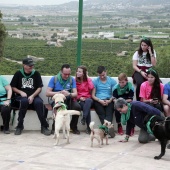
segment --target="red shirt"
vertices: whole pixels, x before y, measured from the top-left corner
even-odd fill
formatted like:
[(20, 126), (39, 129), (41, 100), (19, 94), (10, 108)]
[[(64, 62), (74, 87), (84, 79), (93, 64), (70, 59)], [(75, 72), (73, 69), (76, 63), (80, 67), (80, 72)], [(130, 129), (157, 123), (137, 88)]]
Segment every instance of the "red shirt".
[(90, 77), (89, 79), (88, 77), (87, 81), (81, 82), (77, 82), (76, 80), (77, 94), (78, 92), (77, 99), (80, 99), (80, 97), (91, 98), (91, 92), (94, 87), (93, 83)]

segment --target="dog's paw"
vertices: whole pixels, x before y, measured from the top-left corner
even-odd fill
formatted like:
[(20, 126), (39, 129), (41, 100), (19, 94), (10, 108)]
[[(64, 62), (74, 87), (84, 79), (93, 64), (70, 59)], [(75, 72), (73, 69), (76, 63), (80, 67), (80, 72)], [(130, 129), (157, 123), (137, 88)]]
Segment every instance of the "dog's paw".
[(161, 159), (161, 157), (157, 156), (156, 156), (153, 158), (157, 160)]

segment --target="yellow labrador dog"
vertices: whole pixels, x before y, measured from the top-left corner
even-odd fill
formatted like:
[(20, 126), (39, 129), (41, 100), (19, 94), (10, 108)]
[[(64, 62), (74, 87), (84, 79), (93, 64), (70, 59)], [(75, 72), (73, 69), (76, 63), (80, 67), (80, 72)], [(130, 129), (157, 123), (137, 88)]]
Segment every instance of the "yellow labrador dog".
[(98, 142), (98, 146), (101, 147), (102, 144), (103, 146), (103, 140), (105, 137), (106, 141), (106, 145), (108, 145), (108, 138), (109, 128), (113, 128), (113, 124), (110, 124), (112, 123), (106, 120), (104, 120), (104, 124), (100, 126), (99, 127), (98, 129), (94, 129), (94, 126), (95, 122), (91, 122), (89, 126), (91, 130), (90, 138), (91, 140), (91, 147), (93, 147), (93, 139), (96, 138)]
[[(64, 95), (62, 94), (55, 94), (52, 98), (55, 102), (55, 104), (53, 108), (53, 116), (55, 120), (55, 130), (54, 137), (56, 140), (55, 146), (56, 145), (58, 145), (59, 141), (59, 133), (60, 129), (63, 129), (63, 138), (67, 138), (67, 144), (69, 143), (69, 139), (70, 125), (70, 115), (80, 115), (80, 112), (75, 110), (68, 110), (66, 109), (66, 105), (64, 104), (64, 100), (66, 99)], [(67, 134), (66, 136), (65, 131), (66, 129)]]

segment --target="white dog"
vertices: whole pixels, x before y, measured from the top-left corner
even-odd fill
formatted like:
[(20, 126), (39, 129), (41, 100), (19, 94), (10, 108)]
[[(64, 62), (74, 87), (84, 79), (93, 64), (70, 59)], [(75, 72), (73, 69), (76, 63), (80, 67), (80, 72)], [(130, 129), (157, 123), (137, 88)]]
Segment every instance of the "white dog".
[[(75, 110), (68, 110), (66, 109), (66, 105), (64, 104), (64, 100), (66, 99), (64, 95), (62, 94), (55, 94), (52, 99), (55, 101), (55, 106), (53, 107), (53, 111), (55, 122), (55, 130), (54, 137), (56, 140), (55, 146), (56, 145), (58, 145), (59, 141), (59, 132), (62, 127), (63, 131), (63, 137), (66, 138), (67, 138), (67, 143), (69, 143), (69, 139), (70, 125), (70, 115), (80, 115), (80, 112)], [(65, 131), (66, 129), (67, 135), (66, 137)]]

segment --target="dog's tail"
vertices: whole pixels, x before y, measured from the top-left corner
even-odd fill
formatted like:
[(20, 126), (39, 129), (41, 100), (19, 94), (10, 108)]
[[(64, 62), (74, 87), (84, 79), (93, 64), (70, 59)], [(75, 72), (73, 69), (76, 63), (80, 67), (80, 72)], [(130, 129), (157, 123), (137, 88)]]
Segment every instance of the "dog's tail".
[(92, 132), (94, 131), (94, 126), (95, 122), (94, 121), (89, 123), (91, 124), (89, 126)]
[(80, 115), (80, 112), (75, 110), (62, 110), (59, 112), (57, 112), (57, 114), (64, 115), (64, 116), (69, 114), (70, 115)]
[(80, 115), (81, 114), (80, 111), (72, 110), (67, 110), (67, 113), (71, 115)]

